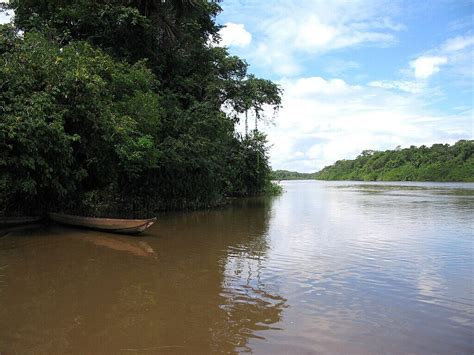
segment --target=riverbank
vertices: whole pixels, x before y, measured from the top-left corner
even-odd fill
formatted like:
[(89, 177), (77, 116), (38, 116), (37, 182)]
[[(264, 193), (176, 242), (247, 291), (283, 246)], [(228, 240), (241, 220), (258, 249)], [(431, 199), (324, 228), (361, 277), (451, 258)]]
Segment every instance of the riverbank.
[[(267, 197), (280, 195), (283, 191), (281, 185), (276, 182), (268, 181), (265, 185), (261, 192), (252, 194), (243, 192), (239, 194), (235, 193), (228, 196), (220, 196), (206, 201), (202, 201), (190, 199), (153, 199), (155, 200), (139, 198), (131, 200), (118, 197), (105, 190), (98, 192), (94, 192), (87, 194), (85, 198), (80, 199), (80, 204), (75, 206), (71, 205), (63, 211), (73, 215), (103, 218), (151, 218), (162, 212), (179, 211), (191, 211), (224, 207), (237, 199), (253, 197)], [(46, 217), (47, 212), (56, 211), (60, 210), (52, 208), (44, 210), (35, 210), (31, 209), (26, 213), (20, 211), (3, 211), (0, 215), (0, 227), (2, 217), (6, 220), (13, 217), (21, 219), (25, 216), (35, 216)]]

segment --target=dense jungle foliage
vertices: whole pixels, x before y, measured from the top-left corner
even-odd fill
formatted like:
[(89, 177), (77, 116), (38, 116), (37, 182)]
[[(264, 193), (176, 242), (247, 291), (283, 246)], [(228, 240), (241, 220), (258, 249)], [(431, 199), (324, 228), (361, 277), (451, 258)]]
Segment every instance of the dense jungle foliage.
[(261, 119), (265, 105), (279, 109), (281, 91), (274, 83), (250, 75), (245, 61), (228, 53), (226, 49), (218, 46), (219, 36), (215, 17), (221, 10), (218, 1), (190, 0), (84, 0), (78, 1), (50, 0), (10, 0), (8, 7), (15, 12), (14, 24), (0, 26), (0, 214), (32, 214), (54, 210), (101, 215), (149, 215), (157, 210), (209, 206), (228, 196), (248, 196), (272, 190), (265, 135), (255, 129), (244, 135), (237, 134), (235, 127), (241, 117)]
[(474, 140), (460, 140), (455, 145), (443, 144), (435, 144), (430, 147), (423, 146), (417, 147), (413, 146), (409, 148), (383, 151), (364, 151), (354, 160), (342, 160), (315, 173), (314, 178), (322, 180), (352, 180), (375, 181), (456, 181), (474, 182)]
[(276, 171), (272, 171), (271, 176), (272, 180), (303, 180), (314, 179), (314, 173), (302, 173), (294, 171), (282, 170), (274, 170)]

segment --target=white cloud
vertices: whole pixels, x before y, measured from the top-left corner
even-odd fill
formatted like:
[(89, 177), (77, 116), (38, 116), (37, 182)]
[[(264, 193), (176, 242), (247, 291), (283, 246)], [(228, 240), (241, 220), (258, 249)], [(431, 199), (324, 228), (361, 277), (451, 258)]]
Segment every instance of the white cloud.
[[(443, 44), (426, 52), (425, 53), (409, 63), (412, 72), (416, 79), (424, 80), (439, 72), (443, 66), (443, 71), (447, 71), (447, 75), (454, 75), (461, 79), (471, 81), (474, 75), (473, 66), (473, 54), (474, 36), (467, 34), (447, 39)], [(472, 87), (472, 81), (467, 84)]]
[(316, 16), (311, 16), (297, 28), (295, 43), (296, 47), (310, 50), (316, 48), (321, 48), (328, 45), (333, 39), (337, 36), (338, 32), (336, 28), (332, 26), (326, 25), (321, 23)]
[(427, 79), (440, 71), (442, 66), (445, 77), (456, 78), (458, 85), (465, 81), (465, 87), (472, 87), (472, 78), (474, 77), (473, 64), (472, 60), (473, 56), (472, 46), (474, 43), (474, 36), (468, 35), (447, 39), (442, 45), (431, 49), (409, 62), (409, 69), (401, 69), (401, 73), (406, 77), (401, 80), (376, 80), (368, 83), (369, 86), (381, 88), (401, 91), (413, 94), (420, 94), (429, 87)]
[(224, 26), (219, 32), (222, 39), (219, 45), (226, 46), (235, 46), (244, 47), (250, 44), (252, 39), (251, 35), (245, 28), (244, 24), (239, 24), (228, 22)]
[(422, 56), (410, 62), (410, 67), (414, 69), (414, 74), (416, 78), (425, 79), (436, 73), (440, 70), (440, 66), (447, 63), (448, 59), (444, 56)]
[(390, 17), (390, 5), (384, 5), (386, 1), (376, 0), (371, 2), (361, 1), (353, 1), (349, 2), (340, 0), (326, 1), (321, 0), (303, 1), (276, 1), (269, 4), (259, 4), (259, 11), (264, 12), (265, 16), (264, 20), (260, 17), (258, 22), (252, 22), (251, 16), (246, 19), (259, 34), (258, 40), (245, 56), (252, 58), (254, 63), (280, 75), (289, 76), (296, 75), (302, 71), (302, 63), (304, 56), (308, 54), (321, 55), (337, 50), (351, 47), (367, 45), (374, 46), (387, 46), (396, 42), (395, 32), (405, 29), (403, 25), (394, 22)]
[(459, 84), (463, 82), (463, 87), (472, 89), (472, 81), (474, 78), (474, 66), (473, 62), (474, 54), (474, 36), (470, 35), (465, 35), (447, 39), (437, 53), (440, 53), (448, 58), (449, 65), (447, 66), (448, 72), (451, 78), (456, 78), (457, 83)]
[(309, 77), (307, 78), (302, 78), (295, 80), (284, 80), (280, 83), (285, 87), (285, 93), (293, 97), (298, 98), (315, 95), (340, 95), (348, 93), (359, 88), (358, 86), (351, 86), (341, 79), (333, 79), (327, 80), (321, 77)]
[(259, 43), (258, 45), (251, 55), (252, 56), (258, 58), (258, 64), (262, 66), (270, 67), (271, 68), (280, 74), (285, 76), (294, 74), (300, 70), (300, 67), (292, 58), (286, 51), (275, 51), (272, 47), (265, 43)]
[(417, 82), (405, 80), (395, 81), (386, 81), (380, 80), (382, 81), (373, 81), (368, 83), (369, 86), (381, 88), (398, 90), (414, 94), (420, 94), (427, 85), (423, 82)]
[(449, 39), (443, 44), (442, 49), (447, 52), (459, 51), (473, 45), (474, 43), (474, 36), (457, 36), (457, 37)]

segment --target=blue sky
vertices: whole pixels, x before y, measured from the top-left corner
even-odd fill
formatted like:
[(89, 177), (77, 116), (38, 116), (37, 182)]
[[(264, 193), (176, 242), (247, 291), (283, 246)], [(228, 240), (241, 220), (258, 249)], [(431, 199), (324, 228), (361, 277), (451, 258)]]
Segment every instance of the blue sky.
[[(218, 17), (218, 23), (226, 26), (221, 30), (221, 45), (228, 47), (230, 52), (244, 58), (250, 65), (249, 72), (276, 82), (284, 89), (283, 107), (274, 119), (269, 111), (267, 123), (258, 127), (268, 134), (272, 168), (312, 172), (341, 159), (355, 158), (363, 149), (392, 149), (399, 145), (405, 146), (438, 143), (453, 143), (460, 139), (473, 139), (474, 27), (474, 2), (466, 0), (389, 1), (378, 0), (225, 0), (221, 4), (224, 10)], [(8, 21), (6, 15), (0, 13), (0, 22)]]
[(303, 1), (289, 0), (281, 1), (223, 0), (223, 12), (218, 18), (219, 23), (226, 26), (221, 32), (222, 42), (230, 52), (248, 60), (251, 72), (261, 77), (274, 80), (284, 88), (283, 106), (277, 117), (262, 128), (268, 135), (271, 146), (271, 162), (274, 169), (286, 169), (308, 172), (318, 170), (338, 159), (353, 158), (364, 149), (392, 149), (399, 145), (404, 146), (439, 143), (454, 143), (458, 139), (473, 139), (473, 52), (474, 48), (473, 1), (448, 1), (320, 0)]

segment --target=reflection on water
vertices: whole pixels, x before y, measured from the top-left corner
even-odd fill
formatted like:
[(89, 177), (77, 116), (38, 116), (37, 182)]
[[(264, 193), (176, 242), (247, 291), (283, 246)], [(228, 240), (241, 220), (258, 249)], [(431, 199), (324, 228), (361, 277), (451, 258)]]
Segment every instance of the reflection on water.
[(78, 237), (80, 240), (87, 241), (95, 245), (102, 246), (113, 250), (126, 252), (136, 256), (148, 257), (155, 255), (153, 248), (145, 241), (135, 241), (129, 238), (114, 236), (114, 237), (95, 235), (85, 235)]
[(242, 199), (225, 208), (199, 212), (166, 214), (142, 237), (134, 238), (57, 226), (12, 230), (0, 235), (0, 352), (11, 353), (287, 353), (335, 352), (342, 353), (472, 353), (474, 324), (473, 271), (473, 230), (474, 184), (303, 182), (285, 182), (285, 194), (275, 199)]

